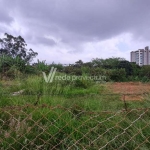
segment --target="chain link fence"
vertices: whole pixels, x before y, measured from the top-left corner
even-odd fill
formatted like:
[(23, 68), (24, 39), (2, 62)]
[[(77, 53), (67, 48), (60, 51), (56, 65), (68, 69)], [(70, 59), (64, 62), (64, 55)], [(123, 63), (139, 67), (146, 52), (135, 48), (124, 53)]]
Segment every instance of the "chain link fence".
[(97, 150), (97, 149), (102, 150), (111, 150), (115, 149), (122, 150), (130, 150), (135, 149), (140, 150), (146, 150), (150, 149), (150, 108), (124, 110), (126, 109), (115, 111), (91, 111), (85, 110), (77, 105), (67, 108), (59, 106), (52, 107), (48, 105), (33, 106), (35, 105), (27, 105), (23, 106), (8, 107), (0, 108), (0, 150), (15, 150), (22, 149), (20, 150), (39, 149), (48, 149), (55, 150), (59, 149), (63, 150), (67, 149), (74, 150), (82, 149)]

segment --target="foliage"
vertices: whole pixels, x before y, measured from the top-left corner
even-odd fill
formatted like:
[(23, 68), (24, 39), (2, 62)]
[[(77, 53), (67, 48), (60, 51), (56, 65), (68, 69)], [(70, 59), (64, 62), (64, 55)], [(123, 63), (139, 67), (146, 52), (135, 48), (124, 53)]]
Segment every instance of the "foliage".
[(150, 81), (150, 77), (149, 79), (147, 76), (144, 76), (141, 81), (144, 82), (149, 82)]
[(9, 70), (5, 72), (5, 76), (6, 76), (10, 78), (15, 78), (13, 79), (21, 77), (22, 74), (14, 64), (13, 66), (11, 66)]
[(25, 41), (21, 36), (15, 37), (6, 33), (5, 34), (6, 38), (0, 39), (1, 48), (0, 49), (0, 56), (5, 55), (9, 56), (13, 58), (20, 58), (20, 59), (25, 61), (27, 63), (33, 61), (31, 60), (39, 54), (35, 52), (31, 49), (28, 50), (26, 47), (27, 45)]
[[(6, 34), (6, 38), (2, 39), (0, 39), (1, 46), (0, 53), (0, 72), (3, 74), (10, 76), (10, 72), (16, 74), (16, 70), (20, 71), (20, 73), (31, 74), (38, 74), (42, 72), (50, 73), (49, 72), (52, 67), (57, 68), (57, 72), (66, 73), (64, 74), (79, 76), (104, 76), (107, 78), (107, 81), (114, 81), (118, 82), (125, 81), (136, 81), (149, 82), (150, 80), (150, 66), (143, 66), (141, 67), (124, 59), (125, 58), (115, 57), (105, 59), (99, 58), (92, 59), (92, 61), (90, 62), (85, 62), (85, 63), (81, 60), (76, 61), (74, 64), (70, 64), (67, 66), (63, 66), (63, 65), (59, 63), (57, 64), (53, 62), (52, 64), (47, 64), (46, 61), (42, 61), (38, 60), (37, 63), (35, 63), (31, 65), (28, 63), (38, 54), (32, 51), (26, 49), (26, 44), (24, 40), (21, 36), (15, 37), (11, 36), (13, 35)], [(7, 70), (7, 75), (6, 73)]]
[(48, 67), (50, 66), (46, 64), (46, 61), (40, 61), (38, 58), (37, 63), (33, 63), (35, 64), (31, 65), (39, 71), (41, 71), (48, 72), (50, 67)]
[(121, 69), (121, 68), (125, 69), (126, 75), (129, 76), (133, 74), (133, 69), (131, 63), (125, 60), (124, 61), (120, 61), (117, 66), (117, 68)]
[(130, 63), (132, 67), (132, 76), (139, 76), (140, 71), (141, 67), (134, 62), (130, 62)]
[[(15, 70), (11, 68), (14, 68), (19, 71), (22, 72), (25, 70), (26, 64), (25, 66), (25, 61), (19, 58), (20, 57), (13, 58), (9, 56), (5, 55), (2, 55), (0, 58), (0, 73), (1, 71), (3, 75), (4, 73), (6, 76), (10, 73), (8, 73), (9, 71), (12, 72), (9, 70)], [(14, 76), (16, 75), (13, 75), (13, 71), (12, 74), (12, 76)], [(14, 72), (15, 73), (17, 71)]]
[[(6, 38), (0, 39), (0, 71), (3, 77), (4, 76), (11, 77), (11, 78), (22, 74), (23, 73), (31, 73), (35, 72), (29, 63), (30, 62), (34, 59), (33, 58), (37, 56), (37, 53), (35, 52), (31, 49), (28, 50), (26, 47), (27, 45), (25, 41), (21, 36), (15, 37), (6, 33), (5, 34)], [(32, 72), (31, 70), (32, 68)]]
[(145, 76), (146, 77), (149, 79), (150, 79), (150, 65), (146, 65), (148, 66), (142, 66), (140, 72), (140, 76), (143, 77)]
[(111, 57), (113, 58), (103, 59), (95, 58), (97, 59), (92, 59), (92, 63), (95, 64), (97, 65), (95, 66), (101, 66), (106, 69), (112, 69), (116, 68), (116, 67), (119, 63), (121, 61), (125, 59), (123, 58), (117, 57)]
[(64, 68), (62, 64), (59, 63), (57, 64), (53, 62), (53, 63), (49, 65), (51, 69), (51, 67), (57, 68), (57, 71), (62, 72)]
[(125, 69), (112, 69), (114, 70), (110, 70), (110, 79), (113, 81), (119, 82), (118, 81), (120, 82), (121, 81), (126, 81), (126, 73)]

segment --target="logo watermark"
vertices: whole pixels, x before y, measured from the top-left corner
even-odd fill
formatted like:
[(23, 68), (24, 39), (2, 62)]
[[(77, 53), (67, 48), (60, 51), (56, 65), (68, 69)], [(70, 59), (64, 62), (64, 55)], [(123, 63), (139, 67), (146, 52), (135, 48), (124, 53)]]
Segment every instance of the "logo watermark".
[(51, 83), (53, 81), (57, 68), (52, 67), (48, 76), (49, 77), (47, 77), (45, 72), (41, 72), (43, 73), (44, 80), (45, 78), (45, 82), (49, 83), (50, 82)]
[(56, 73), (57, 68), (52, 67), (48, 76), (47, 77), (45, 72), (42, 72), (43, 74), (44, 79), (46, 83), (52, 83), (54, 79), (55, 80), (60, 80), (58, 81), (67, 80), (73, 81), (78, 80), (89, 80), (96, 81), (96, 83), (105, 83), (106, 81), (106, 76), (78, 76), (72, 75), (74, 76), (65, 75), (61, 75), (57, 76), (55, 75)]

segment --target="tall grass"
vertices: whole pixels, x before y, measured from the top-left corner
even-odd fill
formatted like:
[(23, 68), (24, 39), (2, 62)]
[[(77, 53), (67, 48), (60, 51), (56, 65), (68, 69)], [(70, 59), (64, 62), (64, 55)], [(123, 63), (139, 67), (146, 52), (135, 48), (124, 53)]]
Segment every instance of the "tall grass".
[[(0, 82), (0, 91), (1, 97), (0, 106), (15, 105), (36, 104), (47, 104), (53, 106), (61, 105), (62, 106), (67, 107), (67, 108), (72, 106), (73, 105), (77, 105), (81, 107), (86, 110), (96, 111), (109, 110), (118, 110), (126, 108), (124, 103), (121, 99), (121, 95), (114, 94), (110, 91), (109, 90), (105, 84), (97, 84), (92, 81), (82, 80), (69, 81), (65, 80), (60, 81), (56, 80), (55, 80), (51, 83), (46, 83), (43, 77), (44, 76), (31, 76), (31, 75), (26, 78), (16, 78), (15, 80), (11, 81)], [(146, 108), (150, 107), (149, 95), (147, 95), (143, 101), (127, 101), (126, 104), (129, 109), (136, 108)], [(16, 96), (11, 96), (15, 92), (19, 91), (24, 89), (24, 93), (20, 95)], [(63, 74), (58, 74), (61, 75)]]
[[(129, 149), (133, 149), (139, 146), (144, 149), (150, 149), (149, 141), (148, 136), (149, 138), (150, 129), (147, 124), (150, 124), (149, 119), (150, 115), (149, 111), (142, 116), (143, 112), (141, 111), (133, 111), (126, 113), (119, 112), (117, 113), (105, 113), (97, 112), (97, 113), (86, 111), (79, 107), (73, 108), (62, 109), (58, 107), (52, 108), (46, 107), (42, 107), (25, 107), (21, 109), (13, 108), (6, 111), (4, 110), (0, 110), (0, 117), (3, 122), (0, 121), (1, 129), (1, 139), (0, 147), (3, 149), (11, 148), (18, 149), (24, 148), (31, 149), (69, 149), (91, 149), (95, 150), (100, 148), (104, 146), (104, 149), (123, 149), (127, 148)], [(140, 146), (141, 142), (143, 144)]]
[[(59, 81), (55, 80), (51, 83), (46, 83), (42, 76), (31, 76), (31, 75), (23, 79), (17, 78), (16, 80), (4, 82), (0, 82), (0, 125), (0, 145), (1, 149), (69, 149), (91, 149), (95, 150), (105, 146), (104, 149), (133, 149), (142, 143), (144, 143), (139, 147), (142, 149), (150, 149), (149, 141), (150, 131), (149, 125), (150, 109), (142, 117), (143, 111), (139, 111), (135, 108), (150, 108), (150, 95), (146, 96), (144, 101), (127, 101), (128, 110), (129, 109), (136, 109), (129, 112), (119, 112), (124, 109), (124, 104), (119, 95), (114, 95), (107, 88), (106, 84), (95, 84), (94, 82), (85, 80), (77, 81)], [(16, 96), (12, 96), (12, 93), (24, 89), (24, 93)], [(104, 95), (109, 92), (111, 95)], [(104, 111), (108, 111), (110, 113), (104, 113)]]

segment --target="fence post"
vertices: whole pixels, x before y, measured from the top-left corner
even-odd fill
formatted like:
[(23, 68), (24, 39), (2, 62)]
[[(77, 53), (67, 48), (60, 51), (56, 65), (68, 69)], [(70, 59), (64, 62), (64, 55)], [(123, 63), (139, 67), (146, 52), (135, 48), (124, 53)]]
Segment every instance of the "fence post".
[(127, 104), (125, 100), (125, 94), (123, 94), (123, 97), (124, 107), (127, 112)]

